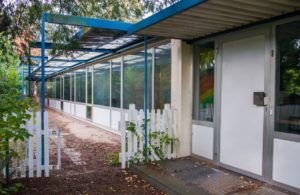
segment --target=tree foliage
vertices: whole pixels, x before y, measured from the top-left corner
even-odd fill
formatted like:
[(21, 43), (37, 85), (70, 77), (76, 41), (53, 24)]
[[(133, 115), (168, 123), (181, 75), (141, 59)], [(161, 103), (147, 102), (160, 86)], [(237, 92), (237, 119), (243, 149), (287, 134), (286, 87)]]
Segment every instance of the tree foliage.
[[(23, 51), (27, 52), (28, 45), (26, 43), (32, 40), (39, 40), (40, 34), (41, 16), (42, 12), (57, 13), (79, 16), (90, 17), (121, 21), (134, 23), (140, 20), (145, 16), (158, 11), (176, 2), (178, 0), (163, 0), (159, 1), (153, 0), (100, 0), (46, 0), (42, 1), (38, 0), (22, 0), (10, 2), (9, 0), (3, 0), (7, 3), (0, 2), (0, 22), (1, 20), (0, 32), (4, 32), (13, 40), (17, 37), (22, 37), (24, 43), (22, 45)], [(47, 33), (47, 40), (55, 44), (55, 48), (52, 54), (56, 54), (60, 49), (71, 50), (78, 48), (78, 42), (73, 37), (78, 28), (61, 25), (48, 25), (46, 29)], [(61, 43), (68, 44), (67, 47), (62, 48)]]
[[(9, 147), (9, 143), (16, 141), (23, 140), (29, 136), (28, 132), (23, 127), (22, 129), (21, 125), (26, 123), (26, 120), (31, 116), (26, 113), (29, 108), (30, 103), (28, 99), (22, 100), (20, 90), (20, 78), (18, 75), (17, 68), (19, 61), (17, 56), (13, 49), (11, 41), (9, 41), (7, 37), (0, 33), (0, 106), (0, 171), (9, 161), (9, 159), (15, 157), (17, 154), (13, 149)], [(0, 192), (5, 192), (0, 181)]]

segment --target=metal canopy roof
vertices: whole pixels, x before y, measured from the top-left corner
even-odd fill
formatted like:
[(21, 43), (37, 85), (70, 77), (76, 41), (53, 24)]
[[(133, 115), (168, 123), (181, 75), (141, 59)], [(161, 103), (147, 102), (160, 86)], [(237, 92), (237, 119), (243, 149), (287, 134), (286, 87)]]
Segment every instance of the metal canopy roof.
[[(49, 23), (72, 25), (83, 27), (81, 31), (75, 35), (79, 41), (80, 48), (70, 56), (59, 55), (52, 57), (49, 56), (45, 64), (45, 77), (51, 77), (67, 70), (81, 65), (85, 63), (100, 59), (120, 52), (129, 47), (136, 44), (141, 44), (143, 41), (143, 36), (173, 38), (183, 39), (191, 42), (208, 36), (212, 36), (217, 34), (268, 21), (272, 19), (297, 13), (300, 13), (300, 0), (196, 0), (182, 0), (169, 7), (135, 24), (126, 23), (99, 19), (70, 16), (55, 14), (45, 14), (45, 20)], [(40, 65), (32, 70), (34, 77), (40, 77), (41, 73)], [(45, 43), (45, 49), (49, 49), (53, 48), (52, 43)], [(41, 43), (37, 42), (30, 46), (41, 48)], [(34, 60), (39, 61), (39, 58), (35, 55)]]
[[(51, 77), (67, 70), (81, 65), (113, 54), (131, 45), (144, 42), (144, 37), (137, 35), (127, 35), (127, 29), (132, 24), (114, 21), (102, 20), (72, 16), (61, 15), (57, 14), (46, 14), (46, 19), (48, 23), (55, 23), (71, 25), (77, 25), (83, 27), (75, 36), (78, 38), (79, 46), (78, 51), (71, 52), (71, 55), (65, 55), (47, 56), (45, 59), (45, 77)], [(32, 71), (31, 77), (37, 79), (41, 78), (41, 65), (32, 68), (31, 73)], [(41, 48), (42, 46), (41, 42), (35, 42), (30, 44), (31, 48)], [(53, 49), (53, 44), (51, 43), (45, 43), (45, 49)], [(41, 61), (41, 56), (32, 56), (31, 59), (35, 61)], [(88, 29), (84, 26), (90, 27)]]
[(272, 18), (281, 16), (299, 11), (300, 7), (300, 0), (191, 0), (189, 1), (181, 1), (171, 6), (160, 12), (149, 17), (133, 26), (129, 27), (129, 33), (134, 33), (142, 35), (151, 35), (171, 38), (175, 38), (187, 40), (191, 40), (226, 31), (268, 20)]

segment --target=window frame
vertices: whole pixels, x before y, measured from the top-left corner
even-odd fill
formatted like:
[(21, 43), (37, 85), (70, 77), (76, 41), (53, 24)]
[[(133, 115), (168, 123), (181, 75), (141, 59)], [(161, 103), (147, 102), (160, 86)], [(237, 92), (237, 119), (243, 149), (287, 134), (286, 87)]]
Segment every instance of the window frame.
[[(278, 77), (277, 79), (278, 72), (277, 74), (278, 69), (277, 58), (278, 53), (277, 48), (277, 37), (276, 30), (279, 25), (287, 24), (293, 22), (300, 21), (300, 16), (293, 16), (295, 17), (291, 17), (277, 21), (273, 22), (271, 25), (271, 48), (274, 52), (274, 57), (271, 58), (271, 67), (275, 67), (274, 68), (271, 73), (271, 83), (270, 81), (271, 89), (271, 102), (275, 102), (276, 101), (277, 89), (278, 85), (277, 84)], [(280, 139), (289, 141), (300, 142), (300, 134), (290, 133), (285, 132), (281, 131), (276, 131), (276, 104), (274, 103), (270, 105), (270, 109), (273, 113), (270, 117), (270, 127), (273, 135), (273, 139)]]
[[(111, 108), (111, 59), (107, 59), (109, 60), (103, 60), (98, 62), (94, 64), (93, 64), (92, 81), (92, 92), (94, 92), (95, 73), (95, 70), (99, 69), (97, 68), (102, 69), (104, 67), (110, 67), (108, 68), (109, 70), (109, 80), (110, 78), (109, 84), (109, 88), (108, 86), (109, 91), (108, 96), (109, 94), (109, 100), (108, 105), (98, 104), (98, 103), (96, 104), (94, 100), (94, 93), (91, 94), (93, 95), (92, 102), (93, 106), (103, 108), (107, 108), (107, 107)], [(96, 66), (99, 64), (103, 64), (101, 66), (95, 67)], [(103, 65), (104, 63), (108, 63), (108, 65)]]
[[(87, 88), (86, 90), (87, 85), (86, 87), (87, 84), (86, 79), (87, 74), (86, 76), (86, 68), (84, 67), (85, 68), (80, 68), (74, 71), (75, 85), (75, 93), (74, 102), (77, 104), (85, 104), (85, 106), (87, 101), (86, 98), (86, 94), (87, 96), (86, 92)], [(85, 82), (84, 87), (85, 85), (84, 93), (85, 101), (78, 101), (77, 96), (77, 89), (78, 91), (77, 80), (78, 79), (77, 76), (78, 72), (80, 73), (80, 78), (83, 74), (85, 77)], [(82, 72), (84, 69), (85, 73), (81, 73), (79, 72)]]
[[(216, 66), (218, 65), (217, 48), (217, 41), (214, 39), (208, 39), (194, 44), (193, 49), (193, 95), (192, 119), (192, 123), (195, 124), (203, 126), (210, 127), (214, 128), (214, 127), (216, 123), (216, 111), (217, 113), (216, 106), (216, 85), (217, 81), (216, 76)], [(199, 81), (199, 77), (200, 77), (198, 69), (199, 69), (198, 64), (199, 66), (199, 49), (201, 45), (204, 45), (209, 43), (213, 43), (214, 45), (214, 57), (215, 61), (214, 72), (214, 90), (213, 88), (214, 94), (214, 98), (213, 96), (214, 101), (213, 116), (213, 121), (208, 121), (200, 120), (199, 117), (199, 85), (200, 85)]]

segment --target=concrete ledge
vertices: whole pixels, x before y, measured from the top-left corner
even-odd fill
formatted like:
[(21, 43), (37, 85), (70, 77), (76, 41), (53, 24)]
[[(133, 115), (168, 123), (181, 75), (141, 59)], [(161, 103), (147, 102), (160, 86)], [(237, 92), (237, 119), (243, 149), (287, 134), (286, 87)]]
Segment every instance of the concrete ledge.
[(150, 167), (147, 167), (147, 165), (131, 165), (129, 169), (146, 180), (154, 186), (166, 193), (168, 194), (175, 195), (183, 195), (181, 194), (190, 195), (198, 195), (200, 194), (202, 195), (211, 194), (206, 191), (198, 188), (191, 185), (188, 185), (182, 181), (175, 177), (171, 176), (168, 174), (164, 174), (163, 172)]

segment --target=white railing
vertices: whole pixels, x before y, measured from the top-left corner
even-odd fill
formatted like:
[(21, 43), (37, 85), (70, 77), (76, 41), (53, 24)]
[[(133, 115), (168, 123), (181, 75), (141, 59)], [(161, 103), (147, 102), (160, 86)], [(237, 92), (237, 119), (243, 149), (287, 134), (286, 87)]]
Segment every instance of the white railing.
[[(48, 113), (44, 111), (44, 128), (42, 131), (41, 124), (41, 112), (36, 112), (35, 116), (31, 111), (29, 114), (32, 116), (30, 118), (23, 127), (32, 135), (24, 141), (12, 142), (11, 144), (13, 149), (18, 153), (17, 157), (12, 159), (9, 164), (9, 171), (13, 178), (36, 177), (42, 177), (40, 176), (49, 177), (49, 170), (54, 169), (60, 169), (61, 163), (61, 155), (60, 130), (49, 130), (49, 126)], [(56, 148), (56, 159), (57, 165), (50, 165), (50, 150), (54, 145)], [(44, 153), (44, 163), (42, 163), (42, 156)], [(4, 175), (6, 174), (5, 168), (3, 171)]]
[(129, 165), (130, 162), (139, 162), (147, 160), (154, 161), (159, 161), (159, 160), (175, 158), (176, 156), (176, 147), (177, 141), (176, 137), (177, 119), (176, 111), (172, 110), (171, 109), (169, 104), (166, 104), (163, 110), (158, 109), (156, 110), (152, 109), (150, 113), (148, 109), (147, 118), (148, 118), (147, 123), (148, 128), (147, 133), (147, 148), (144, 147), (145, 142), (144, 119), (144, 111), (136, 109), (134, 103), (129, 106), (128, 116), (128, 120), (125, 120), (125, 114), (122, 112), (121, 121), (122, 145), (122, 149), (120, 154), (120, 158), (122, 169)]

